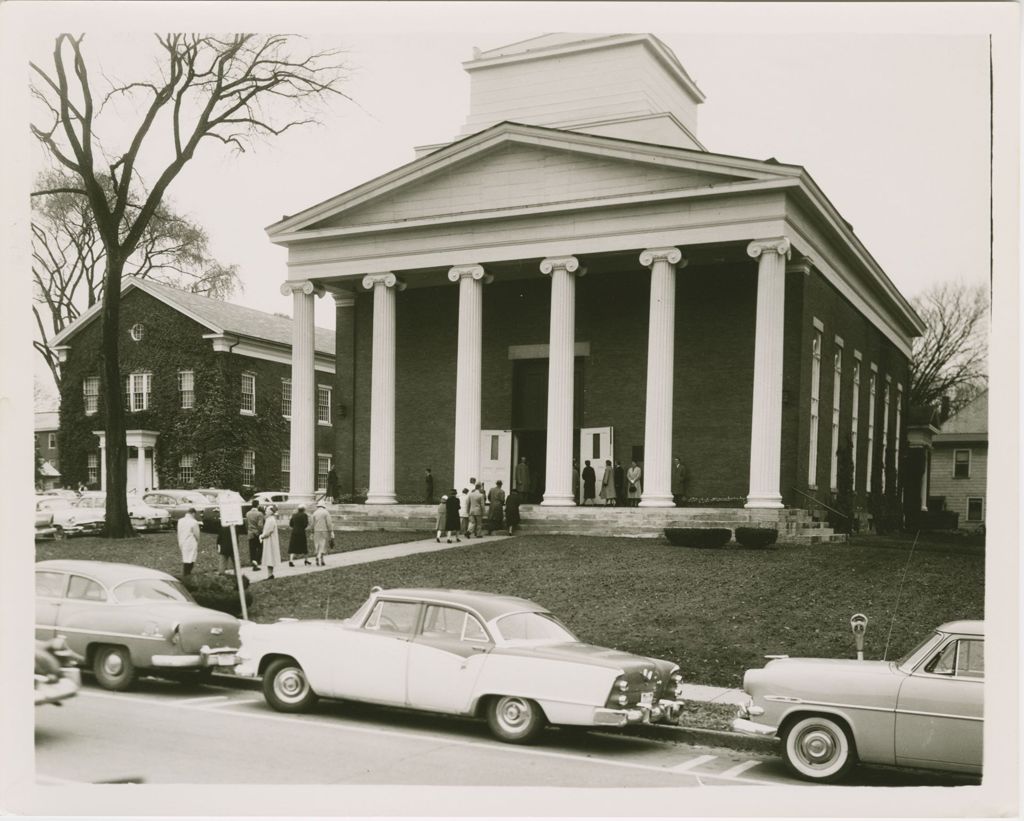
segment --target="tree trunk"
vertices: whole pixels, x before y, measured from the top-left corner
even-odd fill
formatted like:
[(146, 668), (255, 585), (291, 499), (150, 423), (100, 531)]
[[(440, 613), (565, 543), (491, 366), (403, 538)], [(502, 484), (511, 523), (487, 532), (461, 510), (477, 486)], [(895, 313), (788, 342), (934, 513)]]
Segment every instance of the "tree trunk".
[(105, 291), (102, 310), (101, 383), (106, 409), (106, 447), (105, 452), (106, 474), (106, 535), (110, 538), (126, 538), (134, 535), (127, 509), (127, 454), (124, 407), (119, 359), (119, 317), (121, 280), (124, 262), (108, 255), (105, 273)]

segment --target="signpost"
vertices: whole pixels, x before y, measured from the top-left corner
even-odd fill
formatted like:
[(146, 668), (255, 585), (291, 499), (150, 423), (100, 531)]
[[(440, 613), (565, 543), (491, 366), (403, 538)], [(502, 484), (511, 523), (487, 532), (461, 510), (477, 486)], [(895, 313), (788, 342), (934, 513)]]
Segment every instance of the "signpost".
[(230, 531), (233, 554), (235, 572), (241, 606), (242, 620), (247, 620), (247, 610), (240, 564), (239, 551), (235, 526), (245, 524), (242, 512), (242, 504), (238, 502), (225, 502), (220, 505), (220, 520), (221, 526), (229, 527)]

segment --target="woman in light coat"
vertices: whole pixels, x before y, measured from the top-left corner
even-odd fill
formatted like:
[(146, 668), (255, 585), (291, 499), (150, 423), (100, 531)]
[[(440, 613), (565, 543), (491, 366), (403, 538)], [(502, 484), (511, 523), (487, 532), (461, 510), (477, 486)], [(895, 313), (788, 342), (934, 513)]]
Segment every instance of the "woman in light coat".
[(274, 578), (274, 567), (281, 562), (276, 505), (271, 504), (267, 508), (263, 531), (260, 537), (263, 547), (263, 560), (268, 572), (268, 580)]
[(642, 495), (642, 484), (641, 486), (642, 471), (635, 461), (632, 461), (626, 475), (628, 506), (637, 507)]

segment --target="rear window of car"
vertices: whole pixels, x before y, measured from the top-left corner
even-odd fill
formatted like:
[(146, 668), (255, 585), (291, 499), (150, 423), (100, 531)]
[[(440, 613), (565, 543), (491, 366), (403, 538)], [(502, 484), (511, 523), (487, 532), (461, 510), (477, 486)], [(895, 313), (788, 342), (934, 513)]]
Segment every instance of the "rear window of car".
[(512, 614), (499, 618), (496, 623), (498, 629), (502, 637), (507, 641), (539, 642), (558, 641), (577, 641), (576, 637), (552, 616), (548, 614), (533, 612), (524, 612)]
[(55, 572), (45, 571), (37, 571), (35, 575), (36, 583), (36, 595), (45, 597), (58, 598), (63, 594), (65, 579), (64, 574)]
[(131, 603), (145, 601), (178, 601), (191, 602), (192, 598), (180, 582), (163, 579), (140, 579), (123, 582), (115, 587), (113, 591), (114, 598), (120, 603)]

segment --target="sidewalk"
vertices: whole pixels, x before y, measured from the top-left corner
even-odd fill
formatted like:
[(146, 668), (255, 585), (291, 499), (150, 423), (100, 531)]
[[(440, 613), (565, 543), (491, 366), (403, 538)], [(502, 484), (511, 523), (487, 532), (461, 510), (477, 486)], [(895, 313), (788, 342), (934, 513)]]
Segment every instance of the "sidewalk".
[[(436, 552), (469, 545), (492, 545), (509, 538), (506, 534), (471, 538), (462, 537), (460, 542), (449, 543), (443, 538), (439, 543), (432, 538), (337, 553), (327, 554), (325, 566), (316, 566), (310, 553), (310, 565), (304, 565), (301, 558), (297, 559), (293, 568), (288, 566), (286, 553), (282, 552), (283, 564), (275, 568), (275, 578), (286, 578), (294, 576), (432, 552)], [(684, 684), (683, 699), (704, 702), (737, 705), (745, 703), (746, 697), (742, 690), (695, 684)], [(265, 566), (258, 573), (243, 567), (243, 571), (249, 578), (251, 584), (264, 582), (267, 578), (267, 570)]]

